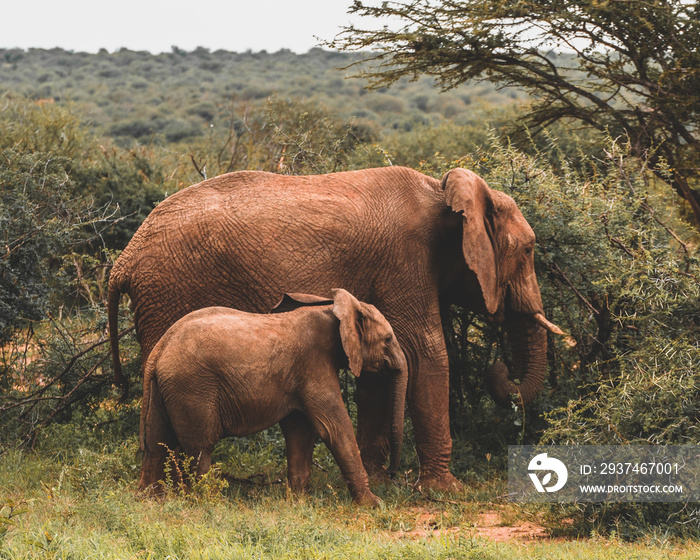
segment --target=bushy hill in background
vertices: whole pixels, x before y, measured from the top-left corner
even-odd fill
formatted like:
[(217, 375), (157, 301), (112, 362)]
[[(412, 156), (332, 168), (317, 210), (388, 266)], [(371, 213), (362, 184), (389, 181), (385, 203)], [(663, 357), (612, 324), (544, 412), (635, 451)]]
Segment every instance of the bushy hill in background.
[(321, 104), (345, 120), (353, 118), (367, 130), (376, 134), (381, 129), (406, 130), (447, 119), (464, 125), (485, 107), (511, 103), (520, 96), (515, 90), (498, 92), (490, 83), (477, 84), (441, 93), (434, 86), (432, 80), (402, 81), (390, 90), (367, 91), (363, 80), (345, 79), (357, 72), (357, 68), (342, 69), (358, 59), (354, 55), (331, 52), (316, 48), (301, 56), (284, 49), (276, 53), (258, 52), (235, 53), (201, 48), (189, 53), (174, 47), (172, 52), (155, 55), (123, 49), (113, 53), (102, 50), (99, 54), (75, 53), (60, 49), (0, 50), (0, 92), (9, 92), (45, 102), (73, 102), (90, 122), (128, 146), (134, 139), (142, 143), (154, 141), (169, 143), (192, 139), (206, 134), (206, 127), (227, 116), (231, 101), (256, 103), (273, 96)]

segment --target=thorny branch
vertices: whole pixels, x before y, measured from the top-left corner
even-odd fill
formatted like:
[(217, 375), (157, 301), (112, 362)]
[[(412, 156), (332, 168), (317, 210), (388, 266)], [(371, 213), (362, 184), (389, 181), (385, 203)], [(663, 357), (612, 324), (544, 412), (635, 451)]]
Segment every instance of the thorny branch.
[(201, 167), (199, 166), (197, 162), (195, 157), (193, 154), (189, 154), (190, 156), (191, 161), (197, 172), (202, 178), (204, 180), (208, 179), (207, 178), (206, 171), (206, 159), (204, 163)]
[[(82, 358), (101, 346), (109, 342), (109, 337), (104, 337), (72, 355), (58, 374), (42, 383), (32, 392), (19, 397), (15, 395), (6, 396), (0, 402), (0, 419), (15, 409), (22, 409), (20, 413), (16, 416), (16, 420), (26, 425), (26, 430), (19, 440), (24, 444), (33, 445), (40, 430), (49, 425), (56, 417), (60, 413), (72, 405), (75, 401), (78, 390), (90, 381), (101, 381), (107, 383), (112, 380), (102, 376), (95, 376), (96, 372), (111, 355), (111, 351), (104, 352), (97, 360), (75, 383), (65, 394), (51, 394), (50, 390), (66, 378), (67, 374), (72, 371)], [(39, 404), (53, 402), (49, 409), (43, 411), (44, 417), (38, 418), (43, 414), (39, 410)], [(133, 326), (120, 332), (118, 336), (122, 337), (134, 330)], [(74, 341), (64, 338), (65, 343), (75, 345)], [(0, 449), (1, 454), (5, 449)]]
[(608, 224), (608, 217), (605, 213), (601, 218), (607, 238), (612, 245), (617, 247), (627, 254), (630, 257), (634, 258), (635, 254), (623, 244), (619, 239), (612, 237), (609, 231)]

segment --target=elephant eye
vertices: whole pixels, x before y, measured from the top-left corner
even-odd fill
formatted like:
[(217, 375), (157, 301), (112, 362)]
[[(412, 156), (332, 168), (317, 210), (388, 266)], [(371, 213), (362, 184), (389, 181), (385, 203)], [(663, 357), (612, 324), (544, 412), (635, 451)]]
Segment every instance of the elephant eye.
[(387, 334), (385, 338), (385, 342), (388, 346), (389, 343), (390, 345), (393, 340), (393, 335), (391, 334)]

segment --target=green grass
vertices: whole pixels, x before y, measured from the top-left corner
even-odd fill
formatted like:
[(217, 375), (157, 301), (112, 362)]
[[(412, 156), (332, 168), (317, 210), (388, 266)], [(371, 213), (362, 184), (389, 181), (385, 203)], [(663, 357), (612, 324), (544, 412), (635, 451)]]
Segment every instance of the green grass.
[[(139, 459), (135, 437), (115, 442), (115, 434), (90, 438), (84, 448), (78, 444), (80, 429), (74, 426), (57, 427), (36, 451), (10, 450), (0, 457), (0, 555), (1, 559), (50, 558), (207, 558), (321, 559), (326, 558), (437, 559), (592, 558), (687, 559), (700, 557), (700, 546), (692, 542), (673, 542), (652, 536), (632, 545), (612, 536), (604, 539), (593, 534), (585, 539), (548, 539), (532, 542), (517, 540), (498, 542), (482, 536), (476, 528), (480, 512), (498, 511), (504, 524), (515, 525), (535, 521), (554, 531), (561, 519), (533, 506), (506, 504), (497, 498), (503, 493), (503, 480), (497, 476), (491, 481), (471, 484), (464, 495), (450, 498), (421, 496), (406, 486), (381, 487), (377, 490), (385, 506), (374, 511), (353, 505), (335, 467), (328, 468), (324, 452), (317, 452), (317, 461), (324, 469), (314, 469), (312, 494), (302, 497), (292, 495), (283, 483), (246, 484), (233, 481), (220, 493), (221, 480), (217, 478), (187, 496), (172, 494), (166, 499), (144, 499), (135, 495)], [(280, 462), (262, 454), (260, 470), (269, 474), (253, 480), (276, 480)], [(237, 471), (230, 462), (222, 461), (222, 470)], [(246, 474), (248, 466), (234, 475)]]

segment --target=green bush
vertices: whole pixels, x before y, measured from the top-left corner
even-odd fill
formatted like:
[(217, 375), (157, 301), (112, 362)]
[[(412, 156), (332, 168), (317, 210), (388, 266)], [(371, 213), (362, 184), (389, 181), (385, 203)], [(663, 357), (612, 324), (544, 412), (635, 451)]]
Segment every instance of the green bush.
[[(700, 264), (697, 234), (678, 217), (677, 203), (639, 161), (629, 157), (626, 145), (611, 141), (594, 162), (568, 160), (552, 142), (547, 152), (528, 155), (497, 142), (493, 148), (457, 163), (478, 171), (492, 187), (512, 195), (537, 234), (536, 266), (547, 317), (568, 331), (578, 343), (572, 349), (562, 338), (550, 336), (549, 359), (550, 377), (542, 394), (524, 413), (522, 432), (509, 435), (500, 424), (489, 426), (495, 417), (489, 415), (490, 406), (474, 399), (474, 369), (483, 371), (496, 351), (495, 334), (489, 329), (479, 332), (477, 320), (471, 322), (472, 335), (464, 338), (448, 336), (451, 359), (453, 394), (467, 395), (453, 404), (453, 423), (458, 430), (469, 424), (471, 429), (460, 433), (478, 446), (484, 431), (506, 443), (583, 444), (692, 445), (700, 444)], [(558, 508), (558, 518), (575, 518), (575, 529), (584, 533), (616, 531), (625, 538), (636, 538), (654, 529), (677, 535), (697, 535), (697, 520), (685, 504), (611, 504)], [(450, 327), (453, 333), (463, 331), (464, 316), (456, 310)], [(489, 448), (475, 448), (479, 457)], [(509, 422), (520, 423), (520, 418), (511, 416)]]
[[(149, 158), (152, 154), (142, 151), (123, 152), (101, 144), (79, 126), (77, 117), (60, 106), (8, 99), (0, 111), (0, 246), (4, 248), (0, 253), (0, 450), (20, 442), (30, 443), (52, 423), (69, 421), (76, 412), (96, 414), (105, 401), (114, 398), (110, 386), (111, 371), (106, 340), (106, 274), (116, 250), (122, 248), (163, 193), (164, 175)], [(133, 358), (132, 343), (125, 343), (125, 352)]]
[(110, 216), (111, 220), (103, 227), (90, 245), (93, 254), (99, 255), (100, 250), (116, 251), (124, 248), (143, 221), (159, 201), (163, 200), (169, 188), (175, 190), (176, 183), (166, 173), (167, 159), (165, 163), (156, 148), (148, 147), (138, 147), (128, 150), (121, 150), (108, 144), (99, 146), (99, 151), (94, 151), (91, 158), (82, 159), (74, 163), (71, 175), (79, 186), (80, 191), (90, 196), (94, 206)]
[(626, 146), (613, 142), (601, 155), (604, 173), (588, 177), (578, 174), (562, 160), (558, 174), (539, 157), (528, 157), (507, 148), (499, 149), (481, 166), (492, 185), (513, 195), (539, 238), (537, 266), (547, 315), (570, 332), (579, 344), (570, 349), (561, 340), (551, 339), (550, 366), (558, 377), (548, 404), (561, 403), (547, 414), (549, 426), (541, 442), (608, 444), (697, 444), (700, 440), (696, 403), (700, 371), (700, 290), (697, 239), (675, 213), (675, 204), (640, 163), (627, 155)]
[(71, 159), (84, 156), (84, 147), (88, 140), (85, 128), (81, 123), (78, 114), (70, 107), (66, 107), (50, 102), (33, 102), (11, 96), (3, 96), (3, 104), (0, 108), (0, 147), (13, 150), (19, 153), (44, 153)]
[(270, 97), (264, 107), (235, 97), (227, 106), (223, 107), (209, 128), (207, 136), (178, 144), (178, 148), (190, 157), (180, 159), (179, 176), (188, 178), (188, 182), (196, 182), (203, 178), (240, 170), (261, 170), (289, 174), (317, 174), (343, 170), (348, 166), (352, 155), (362, 142), (372, 138), (376, 132), (365, 123), (345, 122), (318, 103), (275, 97)]
[(50, 153), (24, 152), (10, 148), (0, 149), (0, 244), (4, 249), (0, 255), (0, 342), (6, 342), (16, 329), (28, 326), (28, 322), (43, 320), (49, 311), (59, 314), (59, 309), (71, 299), (75, 286), (70, 284), (73, 274), (69, 269), (79, 266), (80, 254), (111, 220), (109, 207), (96, 208), (93, 201), (71, 177), (74, 163), (68, 158)]

